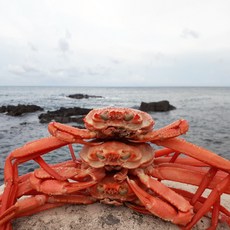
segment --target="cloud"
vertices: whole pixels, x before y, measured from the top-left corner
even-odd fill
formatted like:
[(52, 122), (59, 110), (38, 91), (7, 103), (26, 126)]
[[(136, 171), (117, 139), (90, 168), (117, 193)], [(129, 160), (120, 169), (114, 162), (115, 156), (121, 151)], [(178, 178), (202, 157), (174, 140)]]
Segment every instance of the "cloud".
[(9, 65), (7, 69), (8, 69), (9, 72), (17, 75), (35, 74), (41, 73), (42, 71), (38, 68), (32, 65), (28, 64), (25, 64), (21, 65)]
[[(228, 23), (230, 19), (229, 9), (230, 1), (217, 2), (205, 0), (190, 4), (185, 1), (177, 0), (172, 2), (167, 0), (162, 5), (162, 1), (140, 0), (134, 2), (130, 0), (125, 1), (119, 0), (112, 2), (104, 0), (98, 0), (101, 2), (70, 0), (68, 4), (61, 1), (50, 1), (32, 2), (28, 0), (23, 0), (12, 4), (8, 1), (4, 1), (3, 10), (0, 15), (0, 83), (11, 84), (12, 78), (20, 79), (13, 84), (22, 84), (21, 79), (33, 79), (41, 84), (63, 82), (63, 84), (90, 85), (96, 84), (117, 85), (175, 85), (181, 82), (191, 84), (196, 74), (198, 85), (201, 81), (209, 85), (211, 76), (217, 82), (222, 76), (230, 79), (230, 55), (223, 52), (229, 52), (229, 44), (230, 36)], [(220, 84), (226, 85), (230, 80), (220, 82)], [(189, 83), (186, 76), (190, 77)]]
[(69, 51), (69, 44), (67, 40), (63, 38), (61, 38), (60, 40), (59, 38), (58, 44), (59, 50), (63, 53), (65, 53)]
[(188, 29), (190, 28), (187, 28), (183, 29), (183, 30), (181, 34), (181, 37), (187, 39), (191, 38), (198, 39), (200, 36), (198, 32), (194, 30)]
[(69, 40), (70, 40), (72, 35), (71, 34), (67, 29), (65, 32), (65, 36), (64, 38), (60, 38), (58, 42), (58, 47), (59, 49), (63, 54), (69, 52), (70, 50)]
[(17, 75), (20, 75), (25, 73), (25, 71), (23, 67), (19, 65), (9, 65), (7, 69), (8, 69), (9, 72)]
[(36, 52), (38, 52), (38, 48), (33, 44), (30, 42), (28, 42), (28, 45), (31, 51)]

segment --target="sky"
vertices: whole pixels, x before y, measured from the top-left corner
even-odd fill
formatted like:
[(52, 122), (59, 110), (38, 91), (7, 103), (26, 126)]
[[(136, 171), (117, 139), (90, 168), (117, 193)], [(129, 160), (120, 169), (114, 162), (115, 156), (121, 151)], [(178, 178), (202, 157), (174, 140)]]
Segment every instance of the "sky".
[(0, 0), (0, 85), (70, 86), (230, 86), (230, 0), (225, 0), (95, 0), (41, 0), (37, 1), (27, 0)]

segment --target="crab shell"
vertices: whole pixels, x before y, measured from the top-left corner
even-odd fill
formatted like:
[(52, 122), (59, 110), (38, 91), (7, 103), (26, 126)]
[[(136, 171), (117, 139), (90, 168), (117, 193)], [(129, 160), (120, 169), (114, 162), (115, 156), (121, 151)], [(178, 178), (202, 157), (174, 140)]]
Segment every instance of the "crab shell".
[(125, 168), (130, 169), (138, 168), (140, 166), (145, 166), (149, 164), (153, 161), (154, 153), (154, 149), (147, 143), (143, 143), (139, 144), (135, 143), (129, 143), (127, 144), (122, 142), (114, 141), (108, 141), (95, 146), (85, 145), (82, 149), (79, 154), (82, 160), (88, 164), (92, 167), (96, 168), (100, 168), (106, 166), (110, 166), (115, 169)]
[(109, 175), (106, 177), (97, 184), (89, 188), (90, 193), (93, 197), (105, 202), (102, 203), (104, 203), (118, 205), (123, 204), (119, 202), (129, 201), (133, 201), (136, 197), (135, 193), (132, 190), (128, 184), (127, 181), (123, 181), (119, 183), (115, 180), (113, 175), (109, 176)]
[(118, 108), (109, 107), (105, 108), (95, 109), (90, 111), (84, 119), (85, 126), (88, 130), (97, 132), (101, 138), (108, 137), (128, 138), (137, 136), (141, 134), (144, 134), (148, 132), (153, 129), (154, 122), (151, 116), (144, 112), (135, 109), (123, 108)]

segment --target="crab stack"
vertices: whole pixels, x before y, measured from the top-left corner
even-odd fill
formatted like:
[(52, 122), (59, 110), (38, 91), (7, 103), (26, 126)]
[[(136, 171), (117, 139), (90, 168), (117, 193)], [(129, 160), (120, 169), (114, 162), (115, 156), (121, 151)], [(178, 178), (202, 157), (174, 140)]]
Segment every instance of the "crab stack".
[[(214, 153), (177, 137), (188, 131), (188, 124), (186, 120), (179, 120), (158, 130), (153, 130), (154, 121), (150, 115), (138, 110), (126, 108), (103, 108), (92, 110), (84, 119), (86, 129), (80, 129), (54, 122), (50, 123), (48, 129), (52, 136), (31, 142), (11, 152), (5, 162), (5, 189), (0, 198), (1, 203), (0, 218), (0, 229), (11, 229), (10, 221), (15, 218), (36, 213), (40, 211), (60, 206), (67, 203), (78, 204), (89, 204), (97, 201), (108, 204), (117, 205), (125, 205), (138, 212), (151, 214), (172, 222), (186, 229), (191, 229), (203, 215), (212, 214), (212, 229), (216, 228), (218, 220), (230, 223), (230, 212), (220, 204), (220, 198), (223, 193), (230, 194), (230, 162)], [(68, 146), (72, 157), (70, 161), (59, 163), (55, 165), (48, 165), (41, 156), (64, 146)], [(168, 180), (197, 185), (197, 191), (193, 193), (180, 189), (170, 188), (164, 184), (162, 180)], [(29, 174), (19, 176), (17, 166), (33, 159), (42, 167)], [(82, 144), (83, 146), (79, 154), (79, 159), (74, 155), (73, 144)], [(203, 192), (207, 188), (212, 190), (208, 197), (202, 197)], [(154, 149), (153, 144), (161, 146), (159, 150)], [(19, 200), (23, 195), (29, 195), (25, 199)]]

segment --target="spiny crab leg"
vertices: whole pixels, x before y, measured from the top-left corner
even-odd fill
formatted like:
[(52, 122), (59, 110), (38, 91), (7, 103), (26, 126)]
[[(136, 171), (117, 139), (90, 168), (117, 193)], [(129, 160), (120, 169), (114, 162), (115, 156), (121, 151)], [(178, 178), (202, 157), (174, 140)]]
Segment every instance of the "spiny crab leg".
[(218, 155), (214, 153), (196, 145), (179, 138), (173, 138), (169, 139), (154, 141), (151, 142), (157, 145), (166, 147), (189, 156), (194, 158), (207, 164), (225, 171), (229, 173), (230, 171), (230, 161), (226, 159), (225, 159)]

